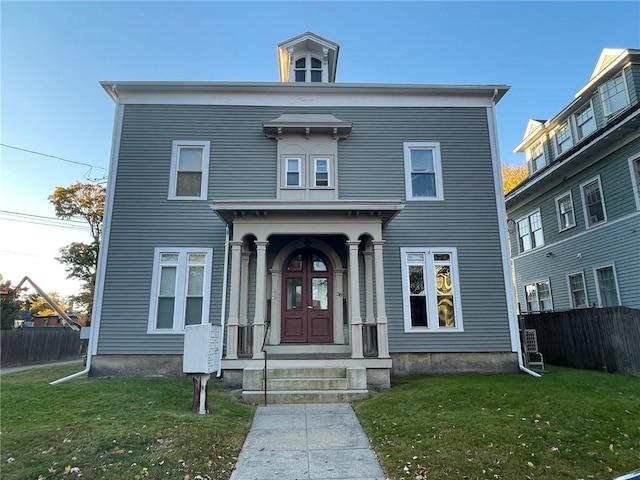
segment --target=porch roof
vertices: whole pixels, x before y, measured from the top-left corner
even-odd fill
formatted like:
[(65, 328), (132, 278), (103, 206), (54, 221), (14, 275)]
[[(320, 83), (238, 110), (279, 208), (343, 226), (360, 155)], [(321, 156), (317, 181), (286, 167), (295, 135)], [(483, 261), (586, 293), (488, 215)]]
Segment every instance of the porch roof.
[(383, 226), (387, 224), (404, 208), (404, 204), (399, 199), (387, 200), (353, 200), (331, 201), (301, 201), (258, 199), (248, 200), (219, 200), (210, 204), (211, 209), (228, 225), (233, 225), (234, 219), (251, 217), (260, 218), (268, 218), (270, 214), (289, 214), (293, 215), (302, 213), (311, 214), (334, 214), (354, 219), (361, 218), (379, 218)]

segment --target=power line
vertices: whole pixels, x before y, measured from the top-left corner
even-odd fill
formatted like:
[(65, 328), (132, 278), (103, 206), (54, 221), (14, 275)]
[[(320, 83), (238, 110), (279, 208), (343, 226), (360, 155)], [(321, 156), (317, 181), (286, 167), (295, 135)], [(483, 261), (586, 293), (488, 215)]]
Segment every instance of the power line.
[(59, 160), (70, 163), (94, 168), (98, 168), (107, 171), (107, 169), (103, 167), (86, 163), (70, 160), (60, 157), (44, 153), (23, 148), (2, 143), (0, 145), (5, 147), (34, 154), (56, 159)]
[(65, 222), (80, 224), (84, 225), (86, 222), (76, 220), (72, 220), (60, 219), (56, 217), (51, 217), (32, 214), (2, 210), (0, 210), (0, 214), (7, 214), (11, 215), (27, 217), (43, 219)]
[(26, 223), (59, 228), (67, 228), (77, 230), (88, 230), (90, 227), (82, 222), (70, 220), (61, 220), (56, 218), (8, 211), (0, 210), (0, 220), (12, 221), (20, 223)]

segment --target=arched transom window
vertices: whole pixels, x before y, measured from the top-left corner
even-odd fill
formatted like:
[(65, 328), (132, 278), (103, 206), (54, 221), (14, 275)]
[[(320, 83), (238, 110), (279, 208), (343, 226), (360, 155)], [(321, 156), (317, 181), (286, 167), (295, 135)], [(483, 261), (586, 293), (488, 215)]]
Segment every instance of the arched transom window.
[(295, 82), (322, 82), (322, 61), (315, 57), (309, 55), (298, 58), (295, 62)]

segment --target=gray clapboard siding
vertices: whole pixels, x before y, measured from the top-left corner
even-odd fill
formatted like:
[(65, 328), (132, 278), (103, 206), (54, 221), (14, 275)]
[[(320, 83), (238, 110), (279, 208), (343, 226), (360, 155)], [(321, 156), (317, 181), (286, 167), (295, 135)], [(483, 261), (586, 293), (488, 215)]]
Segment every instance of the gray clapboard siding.
[[(276, 198), (276, 141), (266, 139), (260, 124), (284, 113), (329, 111), (342, 120), (353, 122), (353, 132), (348, 139), (339, 141), (338, 160), (340, 199), (405, 198), (403, 141), (440, 141), (441, 147), (445, 202), (407, 202), (405, 209), (384, 230), (385, 285), (391, 352), (456, 351), (511, 351), (503, 279), (486, 108), (419, 108), (363, 107), (307, 108), (159, 105), (126, 105), (119, 158), (98, 354), (125, 354), (182, 353), (182, 335), (146, 335), (154, 246), (213, 247), (210, 322), (219, 323), (224, 253), (224, 225), (209, 208), (209, 202), (221, 199)], [(457, 247), (465, 332), (458, 333), (404, 334), (400, 260), (400, 247)], [(211, 146), (208, 201), (167, 201), (172, 140), (210, 140)], [(249, 319), (253, 314), (253, 288), (250, 288)]]

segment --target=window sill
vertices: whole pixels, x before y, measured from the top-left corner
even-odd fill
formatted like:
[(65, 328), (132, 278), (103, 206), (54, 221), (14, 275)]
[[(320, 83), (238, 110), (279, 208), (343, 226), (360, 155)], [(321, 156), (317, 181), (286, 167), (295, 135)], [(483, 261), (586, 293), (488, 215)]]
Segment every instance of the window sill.
[(560, 229), (559, 228), (559, 232), (564, 232), (568, 230), (570, 230), (576, 227), (576, 224), (570, 226)]
[(450, 328), (445, 327), (434, 329), (423, 327), (416, 327), (408, 329), (404, 328), (404, 333), (412, 334), (429, 333), (441, 334), (442, 333), (461, 333), (465, 331), (462, 327)]
[(166, 329), (168, 330), (147, 330), (147, 334), (152, 335), (182, 335), (185, 333), (184, 330), (172, 330)]
[(205, 201), (209, 200), (205, 197), (194, 197), (178, 196), (180, 197), (175, 196), (173, 197), (168, 197), (169, 202), (170, 201), (176, 201), (174, 200), (182, 201), (186, 200), (197, 201)]
[(435, 201), (442, 201), (445, 199), (442, 197), (408, 197), (407, 196), (406, 201), (426, 202)]
[(585, 229), (588, 230), (595, 229), (606, 224), (608, 222), (605, 220), (590, 226), (589, 225), (585, 225)]

